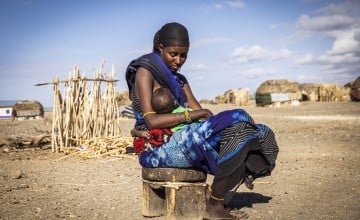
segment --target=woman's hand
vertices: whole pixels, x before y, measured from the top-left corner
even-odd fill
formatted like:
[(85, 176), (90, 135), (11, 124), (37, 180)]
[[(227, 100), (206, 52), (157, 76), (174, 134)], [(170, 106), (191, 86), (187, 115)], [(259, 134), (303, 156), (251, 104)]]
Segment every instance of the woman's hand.
[(190, 113), (190, 116), (193, 121), (194, 120), (204, 120), (208, 118), (214, 114), (208, 109), (199, 109), (201, 110), (196, 110), (188, 112)]
[(206, 119), (213, 115), (213, 113), (208, 109), (202, 109), (204, 112), (204, 117), (202, 117)]

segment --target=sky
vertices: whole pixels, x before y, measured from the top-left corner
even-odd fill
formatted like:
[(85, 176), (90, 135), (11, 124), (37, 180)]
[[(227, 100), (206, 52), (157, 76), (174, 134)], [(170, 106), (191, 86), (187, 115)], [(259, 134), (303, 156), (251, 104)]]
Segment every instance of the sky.
[(121, 92), (126, 90), (125, 71), (128, 64), (131, 60), (151, 51), (153, 35), (164, 24), (170, 22), (178, 22), (187, 27), (190, 37), (190, 49), (187, 60), (180, 72), (186, 76), (197, 99), (212, 99), (230, 89), (248, 88), (253, 94), (263, 81), (274, 79), (287, 79), (301, 83), (333, 83), (343, 85), (356, 79), (360, 74), (360, 0), (231, 0), (227, 1), (199, 0), (172, 1), (168, 0), (118, 0), (0, 0), (0, 100), (19, 100), (34, 99), (39, 101), (46, 107), (53, 107), (53, 86), (33, 86), (37, 83), (52, 82), (56, 76), (61, 80), (65, 80), (77, 65), (80, 70), (80, 74), (92, 78), (104, 63), (104, 73), (116, 72), (116, 89)]

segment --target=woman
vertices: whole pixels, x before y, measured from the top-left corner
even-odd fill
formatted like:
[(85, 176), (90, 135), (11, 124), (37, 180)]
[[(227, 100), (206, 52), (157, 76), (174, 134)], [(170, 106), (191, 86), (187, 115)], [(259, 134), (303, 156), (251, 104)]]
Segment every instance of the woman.
[[(225, 195), (233, 188), (242, 183), (250, 176), (255, 178), (269, 175), (274, 167), (278, 149), (273, 132), (265, 125), (255, 124), (252, 118), (243, 110), (239, 109), (229, 110), (213, 115), (210, 110), (202, 108), (193, 94), (187, 79), (178, 72), (187, 59), (190, 43), (187, 29), (183, 25), (174, 22), (165, 24), (154, 36), (154, 48), (152, 53), (143, 56), (131, 62), (125, 72), (136, 120), (135, 128), (146, 130), (157, 128), (170, 128), (183, 123), (189, 124), (180, 131), (174, 132), (169, 141), (160, 146), (150, 150), (144, 148), (139, 157), (140, 164), (145, 167), (174, 167), (181, 168), (192, 167), (200, 169), (215, 176), (213, 182), (207, 191), (208, 197), (204, 219), (236, 219), (226, 211), (223, 203)], [(194, 109), (180, 114), (156, 114), (151, 105), (152, 92), (161, 87), (169, 88), (178, 106)], [(190, 123), (196, 120), (203, 120), (199, 123)]]

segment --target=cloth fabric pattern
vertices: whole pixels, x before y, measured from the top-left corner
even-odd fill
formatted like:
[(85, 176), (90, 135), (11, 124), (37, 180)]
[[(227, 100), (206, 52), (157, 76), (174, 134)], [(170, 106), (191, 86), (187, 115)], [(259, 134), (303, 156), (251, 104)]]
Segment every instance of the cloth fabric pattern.
[[(221, 112), (201, 122), (189, 124), (178, 131), (174, 132), (168, 141), (160, 146), (147, 151), (142, 151), (139, 157), (139, 162), (144, 167), (151, 167), (196, 168), (215, 175), (217, 179), (232, 175), (242, 167), (246, 167), (246, 172), (258, 177), (270, 174), (275, 165), (275, 161), (279, 150), (272, 130), (267, 126), (260, 124), (256, 124), (247, 112), (241, 109), (234, 109)], [(160, 85), (169, 89), (177, 100), (179, 105), (187, 107), (187, 100), (181, 85), (187, 82), (185, 77), (178, 73), (172, 73), (163, 62), (159, 55), (155, 53), (151, 53), (131, 62), (126, 73), (126, 79), (128, 84), (130, 97), (133, 103), (134, 114), (136, 121), (135, 127), (139, 129), (146, 129), (141, 108), (140, 102), (133, 93), (134, 80), (137, 68), (141, 66), (149, 70)]]
[(154, 147), (158, 147), (165, 143), (169, 141), (172, 134), (172, 130), (165, 128), (161, 129), (152, 129), (148, 131), (148, 137), (138, 137), (134, 138), (133, 142), (134, 148), (135, 153), (138, 154), (145, 150), (145, 151), (149, 151), (153, 150)]
[[(240, 165), (245, 161), (247, 153), (253, 149), (243, 149), (247, 142), (253, 139), (261, 139), (265, 134), (260, 134), (261, 132), (265, 133), (270, 131), (261, 130), (262, 126), (258, 127), (251, 118), (244, 110), (239, 109), (235, 109), (222, 112), (211, 117), (207, 120), (197, 123), (190, 124), (181, 130), (175, 133), (171, 136), (170, 141), (157, 148), (154, 148), (153, 151), (143, 152), (140, 156), (140, 164), (145, 167), (194, 167), (202, 170), (206, 172), (214, 174), (218, 165), (239, 155), (244, 155), (241, 160), (236, 161), (236, 164)], [(228, 135), (222, 135), (223, 131), (228, 127), (235, 128), (236, 132), (232, 130), (228, 130)], [(267, 160), (271, 160), (272, 158), (276, 158), (277, 151), (275, 150)], [(228, 141), (229, 133), (233, 136), (234, 144)], [(221, 141), (229, 144), (220, 144)], [(271, 165), (269, 171), (275, 166)], [(275, 165), (275, 160), (271, 162)], [(231, 166), (235, 169), (237, 166)], [(274, 146), (277, 146), (275, 142)]]
[[(192, 111), (192, 109), (183, 107), (184, 106), (180, 106), (176, 108), (171, 112), (174, 113), (183, 113), (185, 110)], [(174, 132), (178, 131), (182, 129), (189, 124), (184, 123), (182, 124), (180, 124), (172, 128), (171, 129), (172, 132)]]

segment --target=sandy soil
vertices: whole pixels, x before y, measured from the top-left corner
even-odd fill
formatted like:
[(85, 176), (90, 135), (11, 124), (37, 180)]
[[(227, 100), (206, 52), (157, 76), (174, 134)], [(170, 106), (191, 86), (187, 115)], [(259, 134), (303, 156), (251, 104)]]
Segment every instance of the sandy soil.
[[(276, 167), (272, 176), (256, 180), (254, 190), (250, 191), (244, 186), (240, 186), (234, 198), (230, 203), (248, 214), (250, 219), (360, 219), (360, 131), (360, 103), (349, 102), (331, 103), (307, 102), (297, 106), (287, 106), (279, 108), (257, 107), (253, 105), (242, 107), (252, 115), (256, 122), (269, 125), (275, 132), (280, 149)], [(141, 169), (135, 156), (130, 154), (125, 157), (100, 157), (96, 159), (83, 159), (74, 154), (52, 153), (50, 149), (28, 148), (20, 149), (8, 146), (9, 142), (18, 139), (27, 139), (40, 134), (51, 134), (51, 116), (47, 115), (45, 119), (16, 121), (4, 119), (0, 120), (0, 219), (125, 219), (129, 220), (146, 219), (141, 214)], [(231, 105), (204, 105), (214, 112), (236, 107)], [(122, 132), (127, 135), (134, 121), (128, 119), (123, 121)], [(164, 220), (165, 216), (151, 219)]]

